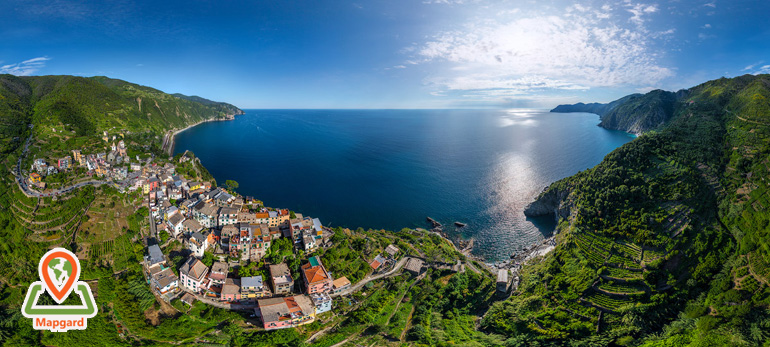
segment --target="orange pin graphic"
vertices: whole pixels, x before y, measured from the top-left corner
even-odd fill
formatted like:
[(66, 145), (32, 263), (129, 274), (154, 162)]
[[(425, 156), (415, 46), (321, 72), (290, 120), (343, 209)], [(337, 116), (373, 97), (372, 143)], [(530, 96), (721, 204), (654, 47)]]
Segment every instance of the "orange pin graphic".
[(76, 256), (68, 250), (61, 248), (56, 248), (46, 253), (41, 260), (39, 264), (39, 273), (40, 277), (44, 282), (46, 289), (56, 302), (60, 304), (69, 296), (72, 291), (74, 283), (78, 280), (80, 273), (80, 265)]
[[(48, 330), (54, 332), (65, 332), (69, 330), (83, 330), (87, 328), (87, 319), (95, 316), (98, 310), (89, 285), (85, 282), (78, 281), (81, 271), (80, 263), (75, 254), (64, 248), (56, 248), (47, 252), (40, 260), (38, 269), (40, 280), (31, 283), (23, 303), (21, 312), (24, 317), (32, 319), (32, 327), (37, 330)], [(58, 305), (37, 305), (40, 295), (47, 291)], [(81, 304), (62, 304), (74, 290), (80, 298)]]

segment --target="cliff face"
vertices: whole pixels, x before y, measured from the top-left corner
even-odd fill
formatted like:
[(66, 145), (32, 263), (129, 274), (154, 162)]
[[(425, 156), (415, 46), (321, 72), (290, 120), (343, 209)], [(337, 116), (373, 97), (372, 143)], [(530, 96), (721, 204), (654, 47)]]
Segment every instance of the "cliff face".
[(677, 100), (687, 95), (686, 90), (675, 93), (659, 90), (655, 90), (645, 94), (632, 94), (606, 104), (595, 103), (587, 104), (580, 103), (572, 105), (559, 105), (550, 112), (586, 112), (599, 114), (601, 121), (599, 125), (607, 129), (624, 131), (638, 135), (642, 133), (656, 128), (667, 122), (673, 116), (674, 106)]
[(599, 126), (609, 129), (620, 130), (639, 135), (646, 131), (654, 129), (664, 124), (673, 117), (674, 106), (678, 98), (675, 93), (659, 90), (654, 90), (642, 96), (629, 99), (609, 111), (601, 116), (601, 122)]
[(567, 201), (570, 191), (560, 191), (553, 189), (555, 190), (546, 190), (534, 201), (527, 205), (524, 211), (524, 214), (529, 217), (534, 217), (552, 215), (557, 221), (560, 219), (566, 219), (569, 217), (572, 205)]
[(557, 220), (563, 219), (568, 220), (574, 207), (573, 200), (569, 197), (573, 190), (572, 188), (568, 186), (568, 181), (561, 180), (545, 188), (541, 194), (532, 202), (525, 207), (524, 214), (529, 217), (552, 216)]

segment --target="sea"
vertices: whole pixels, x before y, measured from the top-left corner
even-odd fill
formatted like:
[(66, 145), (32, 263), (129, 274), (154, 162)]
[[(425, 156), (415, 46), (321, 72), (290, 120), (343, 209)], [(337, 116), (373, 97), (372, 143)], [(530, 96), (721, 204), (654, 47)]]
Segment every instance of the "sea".
[[(532, 219), (524, 216), (523, 210), (548, 184), (598, 164), (606, 154), (634, 138), (631, 134), (597, 127), (599, 116), (588, 113), (557, 113), (528, 109), (470, 110), (247, 110), (233, 121), (207, 122), (177, 134), (174, 152), (192, 151), (222, 186), (226, 180), (238, 181), (240, 195), (257, 197), (268, 206), (285, 208), (320, 219), (325, 226), (382, 229), (397, 231), (403, 228), (429, 228), (425, 218), (429, 216), (445, 225), (444, 230), (451, 238), (474, 239), (473, 253), (491, 262), (507, 259), (510, 254), (552, 235), (556, 223), (549, 217)], [(453, 222), (466, 223), (465, 227), (457, 228)]]

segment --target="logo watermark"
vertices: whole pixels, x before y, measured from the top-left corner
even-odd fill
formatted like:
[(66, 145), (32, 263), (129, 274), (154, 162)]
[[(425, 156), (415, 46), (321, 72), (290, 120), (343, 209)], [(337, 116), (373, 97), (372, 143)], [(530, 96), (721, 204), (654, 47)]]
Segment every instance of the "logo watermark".
[[(28, 289), (22, 308), (22, 316), (33, 319), (33, 328), (39, 330), (49, 330), (53, 332), (65, 332), (69, 330), (84, 330), (87, 326), (87, 319), (95, 316), (97, 311), (96, 304), (90, 288), (86, 282), (78, 281), (81, 269), (79, 261), (73, 253), (63, 248), (56, 248), (49, 251), (41, 258), (38, 269), (40, 281), (33, 282)], [(82, 305), (37, 305), (40, 295), (46, 290), (57, 304), (63, 303), (74, 290), (81, 299)]]

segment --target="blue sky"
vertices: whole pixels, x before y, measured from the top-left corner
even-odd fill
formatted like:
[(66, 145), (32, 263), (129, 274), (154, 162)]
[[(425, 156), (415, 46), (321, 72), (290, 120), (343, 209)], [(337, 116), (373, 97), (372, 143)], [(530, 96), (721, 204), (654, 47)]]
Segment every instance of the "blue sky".
[(170, 93), (178, 92), (232, 103), (243, 108), (427, 108), (550, 107), (560, 103), (610, 101), (627, 94), (659, 88), (670, 90), (690, 87), (710, 79), (753, 73), (770, 73), (770, 46), (769, 1), (631, 1), (486, 1), (476, 0), (290, 1), (157, 1), (133, 2), (118, 0), (105, 2), (5, 0), (0, 3), (0, 72), (21, 75), (66, 74), (86, 76), (103, 75), (157, 88)]

